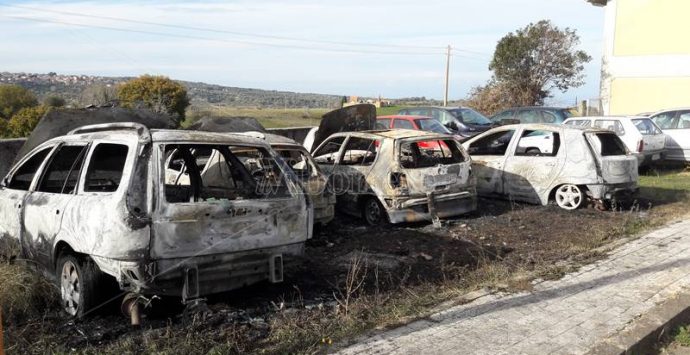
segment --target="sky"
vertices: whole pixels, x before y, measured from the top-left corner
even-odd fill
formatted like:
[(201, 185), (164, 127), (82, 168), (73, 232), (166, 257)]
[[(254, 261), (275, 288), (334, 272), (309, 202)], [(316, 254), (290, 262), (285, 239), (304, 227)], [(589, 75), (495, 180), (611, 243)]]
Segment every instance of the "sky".
[(439, 99), (443, 97), (446, 46), (452, 46), (449, 99), (463, 99), (472, 87), (485, 83), (491, 76), (488, 65), (498, 40), (508, 33), (536, 21), (549, 18), (556, 26), (576, 29), (581, 38), (581, 48), (594, 58), (585, 68), (586, 85), (564, 93), (556, 92), (550, 103), (571, 105), (577, 100), (598, 97), (604, 16), (603, 9), (592, 6), (584, 0), (521, 0), (439, 1), (311, 0), (145, 1), (0, 1), (0, 71), (121, 76), (148, 74), (165, 75), (174, 79), (240, 87), (345, 95), (378, 96), (389, 98), (420, 96)]

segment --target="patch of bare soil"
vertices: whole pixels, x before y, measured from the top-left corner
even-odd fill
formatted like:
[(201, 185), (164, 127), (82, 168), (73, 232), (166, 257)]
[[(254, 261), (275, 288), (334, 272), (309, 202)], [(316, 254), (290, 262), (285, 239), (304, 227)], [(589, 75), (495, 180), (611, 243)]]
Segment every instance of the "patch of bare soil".
[[(401, 294), (417, 292), (417, 287), (426, 289), (449, 286), (470, 289), (477, 283), (477, 272), (485, 265), (500, 265), (503, 269), (545, 273), (539, 277), (559, 275), (555, 266), (583, 262), (601, 255), (592, 251), (610, 241), (636, 231), (630, 228), (649, 219), (649, 212), (600, 212), (590, 208), (569, 212), (553, 206), (532, 206), (493, 200), (482, 200), (479, 211), (469, 216), (444, 222), (443, 228), (437, 230), (428, 224), (421, 224), (365, 228), (359, 220), (345, 216), (337, 216), (336, 221), (321, 230), (309, 241), (304, 262), (289, 269), (285, 283), (273, 285), (266, 283), (209, 298), (205, 311), (186, 314), (177, 300), (158, 300), (147, 314), (142, 328), (131, 328), (114, 305), (85, 320), (67, 320), (55, 310), (48, 311), (45, 316), (6, 325), (6, 344), (10, 353), (42, 353), (58, 351), (96, 352), (135, 352), (206, 353), (214, 351), (236, 353), (255, 352), (267, 347), (269, 352), (306, 351), (322, 351), (319, 344), (297, 342), (288, 346), (279, 343), (293, 341), (276, 335), (289, 315), (296, 335), (314, 328), (322, 342), (326, 344), (352, 334), (329, 334), (332, 330), (320, 324), (328, 324), (324, 318), (347, 314), (348, 298), (380, 299), (379, 295), (388, 295), (380, 304), (388, 306)], [(376, 327), (379, 318), (363, 316), (353, 333)], [(353, 263), (360, 266), (353, 276)], [(400, 317), (412, 315), (400, 310)]]

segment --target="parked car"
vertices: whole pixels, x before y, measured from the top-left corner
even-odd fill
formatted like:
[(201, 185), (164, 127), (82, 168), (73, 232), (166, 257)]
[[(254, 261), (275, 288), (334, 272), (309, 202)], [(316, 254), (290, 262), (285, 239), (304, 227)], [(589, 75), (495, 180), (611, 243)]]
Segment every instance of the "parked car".
[[(544, 205), (554, 200), (560, 208), (573, 210), (583, 206), (588, 198), (594, 201), (601, 208), (612, 202), (630, 198), (637, 190), (638, 173), (636, 157), (630, 154), (619, 137), (612, 132), (601, 129), (586, 129), (574, 126), (547, 124), (522, 124), (502, 126), (492, 129), (463, 143), (472, 157), (472, 169), (477, 178), (477, 190), (480, 195), (507, 197), (512, 200)], [(550, 149), (531, 150), (524, 141), (536, 137), (548, 137), (551, 145)]]
[(470, 168), (471, 161), (465, 151), (452, 135), (402, 129), (364, 132), (341, 132), (332, 135), (317, 147), (313, 154), (315, 160), (330, 177), (337, 196), (337, 206), (347, 212), (360, 216), (370, 225), (420, 221), (451, 217), (467, 213), (476, 209), (476, 198), (475, 181)]
[(666, 137), (661, 130), (650, 118), (630, 116), (604, 116), (602, 117), (576, 117), (566, 120), (564, 124), (572, 126), (603, 128), (612, 131), (618, 135), (625, 144), (629, 151), (634, 153), (638, 157), (639, 167), (645, 167), (663, 160), (666, 153)]
[(398, 115), (410, 115), (432, 117), (440, 122), (454, 133), (466, 139), (491, 128), (493, 124), (490, 120), (480, 113), (468, 107), (415, 107), (411, 108), (406, 108), (399, 110)]
[[(86, 126), (40, 144), (18, 161), (0, 185), (0, 236), (14, 242), (26, 258), (54, 273), (58, 280), (63, 307), (70, 315), (81, 316), (97, 305), (104, 295), (101, 288), (102, 280), (114, 279), (122, 290), (138, 294), (179, 296), (186, 302), (209, 294), (231, 290), (263, 280), (282, 282), (284, 264), (303, 254), (305, 241), (311, 237), (313, 214), (294, 174), (278, 161), (278, 156), (264, 140), (244, 136), (190, 131), (149, 129), (135, 122)], [(258, 169), (246, 169), (250, 160)]]
[(490, 120), (496, 124), (507, 124), (530, 123), (551, 123), (560, 124), (567, 119), (574, 116), (572, 111), (568, 108), (550, 107), (543, 107), (535, 106), (533, 107), (521, 107), (511, 108), (500, 112), (492, 116)]
[(666, 134), (666, 150), (667, 148), (666, 160), (686, 163), (690, 162), (690, 107), (683, 109), (677, 109), (661, 111), (653, 114), (649, 117)]
[[(269, 143), (279, 156), (296, 176), (313, 205), (314, 213), (314, 223), (320, 225), (327, 225), (334, 217), (335, 196), (327, 185), (327, 178), (314, 161), (311, 155), (303, 146), (292, 139), (267, 132), (263, 126), (256, 120), (252, 118), (229, 118), (216, 117), (212, 118), (201, 118), (187, 129), (191, 130), (233, 134), (238, 133), (264, 140)], [(246, 167), (252, 172), (253, 164)]]
[[(452, 132), (438, 121), (430, 117), (418, 116), (392, 115), (387, 116), (381, 116), (377, 117), (376, 129), (406, 129), (426, 131), (442, 134), (452, 134)], [(425, 146), (423, 144), (422, 148), (434, 148), (439, 149), (439, 145)], [(462, 140), (464, 137), (456, 136), (457, 140)]]

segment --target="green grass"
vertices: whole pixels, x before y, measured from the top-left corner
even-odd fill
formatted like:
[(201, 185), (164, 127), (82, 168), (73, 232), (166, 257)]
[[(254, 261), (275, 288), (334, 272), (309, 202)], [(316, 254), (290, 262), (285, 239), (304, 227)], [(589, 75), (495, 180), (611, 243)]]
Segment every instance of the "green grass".
[(640, 190), (640, 197), (655, 200), (666, 200), (677, 201), (690, 196), (690, 171), (684, 171), (681, 169), (674, 169), (672, 170), (653, 170), (641, 175), (639, 180)]
[(320, 122), (322, 115), (331, 110), (324, 108), (311, 108), (298, 109), (292, 108), (282, 109), (270, 108), (272, 109), (258, 108), (230, 107), (215, 107), (206, 110), (190, 111), (187, 116), (189, 118), (181, 124), (184, 127), (188, 126), (196, 120), (205, 116), (218, 117), (237, 117), (239, 116), (256, 118), (264, 127), (269, 128), (299, 127), (310, 126), (318, 126)]
[(677, 331), (673, 337), (673, 341), (677, 344), (684, 347), (690, 347), (690, 326), (680, 326)]
[(392, 115), (397, 113), (402, 107), (403, 106), (388, 106), (390, 107), (385, 107), (377, 108), (377, 116)]

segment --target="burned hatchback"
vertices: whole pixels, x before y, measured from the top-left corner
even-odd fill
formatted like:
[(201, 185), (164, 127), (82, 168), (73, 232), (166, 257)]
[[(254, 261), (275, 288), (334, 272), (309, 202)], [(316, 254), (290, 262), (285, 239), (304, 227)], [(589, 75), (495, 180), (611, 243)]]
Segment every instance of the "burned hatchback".
[[(57, 276), (64, 308), (70, 315), (83, 316), (103, 298), (99, 284), (105, 279), (116, 280), (121, 290), (135, 294), (180, 296), (186, 302), (209, 294), (231, 290), (263, 280), (282, 282), (284, 264), (303, 254), (304, 243), (311, 235), (313, 212), (294, 176), (265, 141), (245, 136), (185, 131), (148, 129), (142, 125), (133, 123), (116, 123), (83, 127), (39, 145), (25, 156), (12, 168), (0, 187), (0, 237), (16, 241), (24, 257), (51, 271)], [(252, 171), (246, 168), (249, 162), (260, 168)]]
[(325, 139), (313, 153), (314, 159), (329, 176), (337, 197), (337, 206), (343, 210), (363, 217), (368, 224), (373, 225), (389, 222), (395, 223), (433, 220), (455, 216), (470, 212), (476, 209), (475, 181), (471, 171), (470, 159), (460, 144), (449, 135), (407, 130), (384, 130), (378, 131), (336, 133)]

